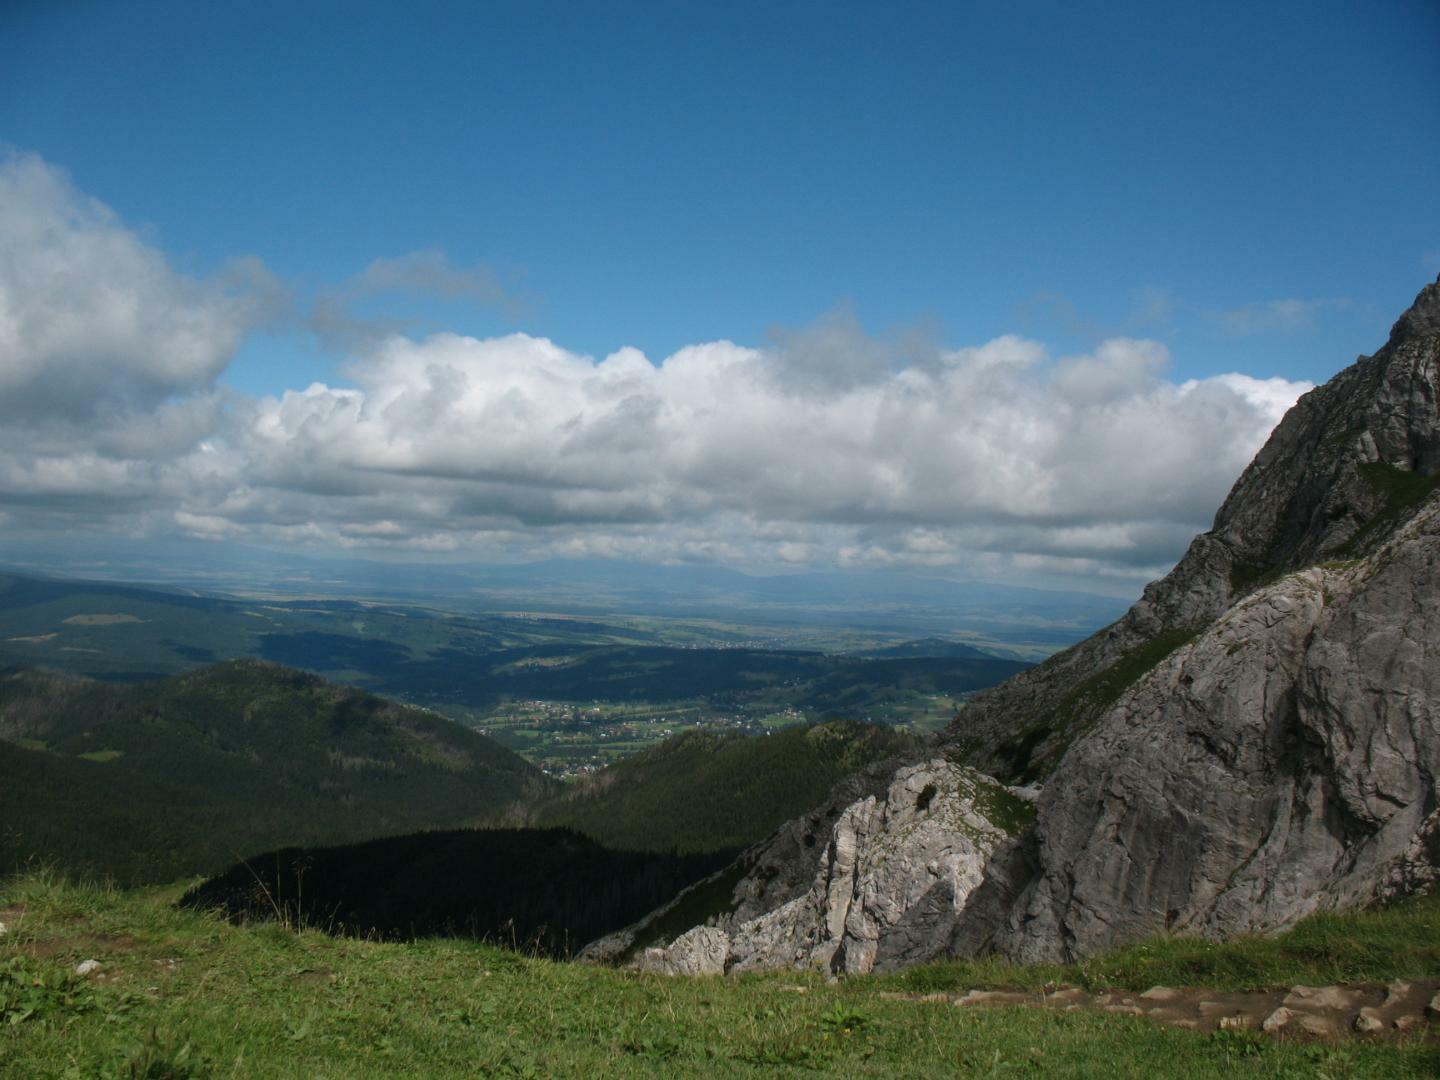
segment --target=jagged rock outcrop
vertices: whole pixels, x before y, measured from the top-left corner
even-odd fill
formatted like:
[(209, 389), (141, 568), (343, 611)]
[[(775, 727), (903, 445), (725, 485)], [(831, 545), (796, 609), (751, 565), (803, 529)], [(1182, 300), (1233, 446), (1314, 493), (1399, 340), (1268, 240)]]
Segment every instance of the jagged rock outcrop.
[(725, 974), (731, 940), (726, 932), (718, 928), (707, 926), (697, 926), (683, 934), (667, 947), (647, 949), (639, 964), (640, 970), (653, 973), (697, 976)]
[[(1127, 626), (1166, 609), (1208, 625), (1120, 693), (1097, 718), (1064, 717), (1073, 744), (1047, 782), (1032, 840), (1032, 871), (987, 944), (1022, 960), (1079, 956), (1160, 930), (1222, 935), (1279, 929), (1321, 907), (1348, 906), (1425, 886), (1440, 865), (1436, 778), (1440, 773), (1440, 510), (1434, 475), (1440, 468), (1440, 288), (1439, 283), (1425, 289), (1375, 358), (1363, 358), (1296, 404), (1226, 500), (1213, 530), (1126, 617)], [(1227, 590), (1239, 597), (1210, 619), (1203, 606)], [(1265, 568), (1248, 581), (1234, 572), (1240, 565)]]
[[(995, 952), (1026, 961), (1073, 959), (1162, 930), (1217, 936), (1282, 928), (1318, 909), (1350, 906), (1427, 887), (1440, 875), (1440, 459), (1440, 286), (1425, 288), (1376, 356), (1361, 359), (1296, 404), (1234, 487), (1208, 533), (1120, 621), (1074, 648), (980, 696), (941, 740), (946, 757), (898, 770), (881, 797), (875, 790), (793, 822), (713, 880), (707, 932), (675, 950), (652, 916), (647, 964), (660, 971), (685, 967), (699, 944), (711, 958), (724, 946), (724, 969), (817, 964), (838, 971), (864, 971), (950, 955)], [(1020, 792), (956, 763), (977, 763), (1005, 779), (1045, 779), (1031, 827), (1014, 810)]]
[[(640, 950), (637, 961), (642, 970), (681, 974), (711, 973), (794, 966), (855, 973), (896, 966), (934, 955), (934, 942), (948, 940), (994, 849), (1033, 816), (1025, 792), (1009, 790), (973, 770), (939, 758), (895, 771), (886, 790), (857, 800), (838, 813), (817, 848), (816, 822), (801, 818), (750, 852), (749, 872), (734, 893), (730, 907), (669, 943)], [(756, 902), (755, 893), (796, 864), (809, 868), (808, 885), (768, 910)], [(591, 946), (585, 959), (615, 959), (648, 935), (644, 922), (619, 937)], [(798, 830), (808, 857), (796, 860), (790, 833)], [(663, 921), (671, 909), (661, 909), (650, 921)]]

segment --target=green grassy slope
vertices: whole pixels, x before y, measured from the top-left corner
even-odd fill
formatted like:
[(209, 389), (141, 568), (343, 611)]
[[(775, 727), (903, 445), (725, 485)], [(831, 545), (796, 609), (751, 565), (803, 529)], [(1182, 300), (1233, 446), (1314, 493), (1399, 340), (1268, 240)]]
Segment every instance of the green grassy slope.
[(1275, 936), (1239, 935), (1221, 943), (1194, 937), (1156, 937), (1071, 965), (1020, 965), (991, 958), (937, 962), (875, 977), (877, 985), (923, 993), (964, 989), (978, 985), (1022, 989), (1068, 984), (1095, 990), (1143, 990), (1154, 985), (1197, 986), (1220, 990), (1246, 991), (1302, 984), (1361, 983), (1378, 984), (1397, 979), (1423, 980), (1440, 977), (1440, 892), (1410, 897), (1391, 906), (1368, 911), (1320, 912), (1301, 921), (1291, 930)]
[(782, 823), (821, 802), (835, 782), (869, 764), (917, 748), (917, 740), (903, 733), (871, 725), (834, 722), (788, 729), (765, 737), (693, 731), (616, 763), (531, 808), (529, 821), (540, 826), (569, 826), (613, 847), (642, 850), (691, 852), (743, 847), (762, 838)]
[(487, 738), (442, 718), (272, 665), (243, 660), (156, 682), (125, 685), (102, 684), (36, 671), (9, 671), (0, 678), (0, 872), (35, 857), (86, 874), (112, 875), (122, 882), (157, 881), (220, 870), (241, 856), (286, 844), (338, 843), (432, 827), (458, 825), (531, 793), (547, 783), (533, 767)]
[[(0, 1073), (17, 1076), (352, 1078), (407, 1076), (607, 1077), (778, 1076), (897, 1077), (1001, 1076), (1142, 1078), (1163, 1077), (1425, 1077), (1440, 1072), (1440, 1051), (1423, 1029), (1409, 1034), (1329, 1042), (1270, 1038), (1246, 1031), (1195, 1032), (1096, 1011), (956, 1007), (898, 998), (891, 979), (858, 977), (830, 984), (818, 973), (788, 972), (721, 979), (674, 979), (533, 959), (460, 939), (391, 944), (221, 923), (216, 917), (174, 909), (175, 890), (123, 894), (30, 879), (0, 885), (0, 1007)], [(1281, 984), (1318, 981), (1314, 964), (1297, 949), (1288, 965), (1273, 972)], [(1434, 932), (1434, 903), (1389, 916), (1409, 926), (1409, 939)], [(1348, 931), (1380, 955), (1396, 929), (1372, 933), (1371, 918), (1358, 915)], [(88, 979), (72, 973), (85, 958), (102, 964)], [(1130, 986), (1149, 986), (1146, 972), (1136, 968)], [(1083, 969), (1061, 974), (1083, 984)]]

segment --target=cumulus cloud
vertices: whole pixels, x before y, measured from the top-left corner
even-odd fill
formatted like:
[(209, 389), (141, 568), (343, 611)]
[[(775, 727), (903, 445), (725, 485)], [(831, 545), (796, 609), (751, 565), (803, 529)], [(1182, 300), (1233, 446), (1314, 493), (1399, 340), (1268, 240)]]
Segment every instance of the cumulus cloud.
[(904, 368), (930, 370), (938, 365), (942, 351), (931, 328), (921, 326), (908, 328), (888, 338), (875, 338), (865, 332), (849, 303), (841, 305), (803, 328), (773, 327), (770, 332), (771, 357), (788, 388), (811, 393), (827, 393), (852, 387)]
[(248, 332), (277, 320), (289, 304), (285, 288), (254, 258), (235, 260), (212, 277), (201, 279), (177, 273), (159, 251), (124, 226), (108, 207), (78, 191), (65, 174), (33, 154), (0, 154), (0, 502), (24, 509), (23, 520), (59, 513), (68, 520), (123, 517), (128, 528), (149, 511), (168, 512), (192, 492), (197, 448), (227, 422), (225, 396), (215, 382)]
[[(1075, 574), (1150, 575), (1178, 556), (1304, 384), (1234, 374), (1176, 382), (1161, 342), (1109, 337), (1083, 355), (1052, 356), (1041, 343), (1012, 335), (963, 349), (942, 348), (932, 333), (873, 340), (844, 309), (802, 330), (778, 330), (759, 348), (721, 341), (691, 345), (658, 362), (629, 347), (597, 360), (523, 332), (484, 340), (443, 333), (414, 338), (394, 331), (352, 336), (346, 387), (316, 384), (257, 399), (219, 390), (214, 382), (245, 333), (273, 311), (284, 293), (257, 262), (203, 282), (175, 273), (163, 257), (37, 158), (14, 157), (0, 171), (0, 403), (0, 511), (19, 518), (290, 545), (460, 553), (477, 558), (566, 555), (759, 566), (951, 567), (982, 575), (1028, 569)], [(336, 294), (413, 287), (490, 303), (492, 282), (425, 253), (373, 264)]]
[(172, 396), (207, 388), (228, 363), (242, 337), (257, 324), (271, 318), (285, 302), (283, 289), (256, 259), (238, 260), (216, 277), (202, 282), (173, 273), (163, 256), (121, 225), (109, 208), (77, 191), (64, 174), (34, 155), (0, 157), (0, 412), (6, 419), (47, 417), (87, 420), (107, 411), (154, 407)]
[(766, 563), (957, 565), (977, 552), (1000, 552), (1150, 570), (1174, 557), (1215, 508), (1227, 488), (1304, 385), (1233, 374), (1178, 383), (1166, 379), (1167, 351), (1157, 342), (1113, 338), (1086, 355), (1051, 359), (1039, 343), (1011, 336), (897, 369), (846, 354), (792, 356), (781, 343), (763, 350), (720, 341), (683, 349), (658, 364), (630, 348), (596, 361), (527, 334), (480, 340), (444, 334), (417, 341), (394, 336), (348, 369), (354, 388), (315, 386), (256, 402), (241, 433), (246, 483), (210, 512), (229, 521), (318, 524), (343, 543), (383, 542), (508, 548), (516, 543), (554, 553)]

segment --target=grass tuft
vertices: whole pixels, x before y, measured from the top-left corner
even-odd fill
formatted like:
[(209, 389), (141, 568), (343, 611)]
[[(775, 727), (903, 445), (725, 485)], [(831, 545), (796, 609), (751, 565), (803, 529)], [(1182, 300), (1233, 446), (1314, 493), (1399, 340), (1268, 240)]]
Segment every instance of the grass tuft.
[(1340, 550), (1342, 557), (1361, 553), (1367, 549), (1374, 538), (1382, 538), (1392, 532), (1404, 519), (1409, 511), (1427, 498), (1440, 482), (1440, 474), (1426, 475), (1399, 468), (1386, 462), (1374, 462), (1357, 466), (1362, 478), (1382, 501), (1379, 509), (1347, 542)]
[(918, 993), (960, 991), (977, 987), (1038, 990), (1069, 984), (1093, 991), (1144, 990), (1154, 985), (1199, 986), (1230, 990), (1254, 990), (1295, 985), (1433, 978), (1440, 974), (1440, 894), (1413, 897), (1374, 911), (1313, 914), (1291, 930), (1275, 937), (1240, 936), (1221, 943), (1193, 937), (1159, 936), (1073, 965), (1017, 965), (993, 958), (935, 963), (876, 978), (875, 983)]
[[(1007, 764), (1009, 773), (1025, 784), (1040, 779), (1052, 769), (1071, 743), (1120, 699), (1127, 690), (1174, 652), (1197, 637), (1203, 628), (1184, 627), (1165, 631), (1125, 653), (1112, 664), (1081, 682), (1059, 699), (1055, 706), (1011, 740), (1000, 745), (997, 750)], [(1042, 757), (1036, 758), (1035, 750), (1057, 733), (1062, 737)]]

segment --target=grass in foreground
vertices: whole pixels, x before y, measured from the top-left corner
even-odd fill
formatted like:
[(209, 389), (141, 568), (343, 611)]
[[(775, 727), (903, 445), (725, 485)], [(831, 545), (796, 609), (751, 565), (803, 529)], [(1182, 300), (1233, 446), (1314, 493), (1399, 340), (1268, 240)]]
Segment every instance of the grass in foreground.
[(1222, 944), (1189, 937), (1156, 938), (1073, 965), (1015, 965), (991, 959), (935, 963), (875, 978), (876, 984), (895, 990), (923, 993), (966, 989), (977, 986), (1025, 990), (1067, 984), (1093, 991), (1130, 989), (1140, 991), (1157, 985), (1196, 986), (1239, 991), (1290, 986), (1440, 977), (1440, 893), (1431, 893), (1375, 911), (1344, 914), (1321, 913), (1306, 919), (1280, 937), (1239, 937)]
[[(1124, 1017), (1002, 1009), (969, 1010), (881, 997), (903, 977), (850, 979), (829, 986), (819, 975), (786, 973), (721, 980), (667, 979), (537, 960), (463, 941), (380, 944), (267, 927), (238, 928), (172, 907), (180, 889), (123, 892), (65, 884), (39, 875), (0, 886), (0, 917), (9, 927), (0, 941), (0, 1074), (29, 1077), (692, 1076), (811, 1075), (880, 1076), (1428, 1076), (1440, 1068), (1440, 1053), (1417, 1040), (1328, 1044), (1273, 1041), (1236, 1032), (1205, 1036)], [(72, 970), (85, 958), (101, 961), (100, 973), (82, 980)]]

